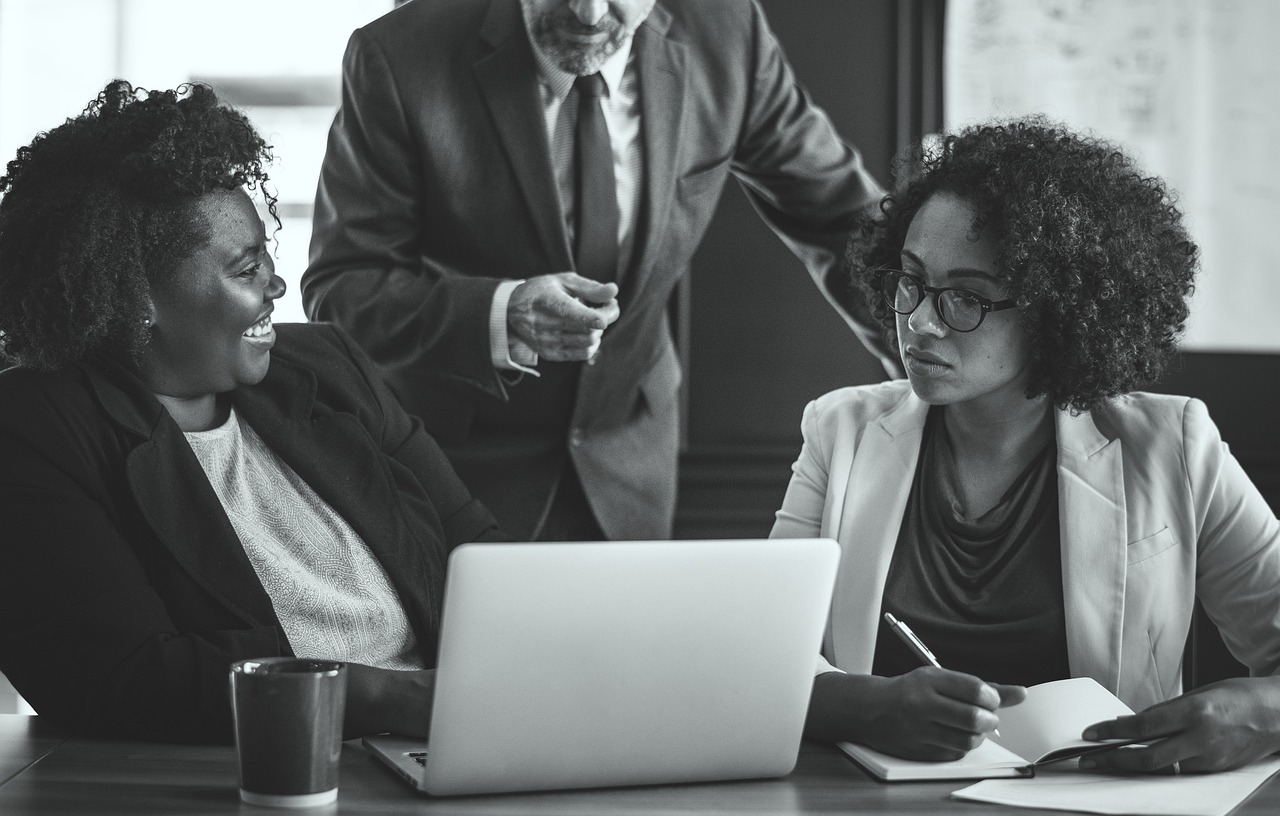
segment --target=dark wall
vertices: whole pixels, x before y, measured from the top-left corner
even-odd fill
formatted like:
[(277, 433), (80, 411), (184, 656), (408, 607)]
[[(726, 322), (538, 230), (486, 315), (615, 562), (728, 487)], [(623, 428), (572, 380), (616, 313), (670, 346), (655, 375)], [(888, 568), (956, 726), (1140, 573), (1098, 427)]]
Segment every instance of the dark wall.
[(1146, 390), (1193, 396), (1204, 401), (1224, 440), (1273, 509), (1280, 508), (1280, 355), (1185, 352), (1162, 380)]
[[(820, 294), (806, 270), (756, 216), (735, 181), (727, 186), (718, 214), (696, 259), (692, 278), (689, 440), (692, 446), (799, 442), (799, 413), (806, 401), (838, 385), (881, 378), (883, 372)], [(776, 0), (764, 3), (770, 21), (803, 85), (830, 116), (844, 137), (863, 152), (870, 171), (884, 182), (892, 147), (893, 88), (890, 55), (891, 3), (842, 0)]]
[[(695, 262), (690, 284), (688, 379), (687, 452), (683, 458), (676, 535), (682, 537), (767, 536), (799, 449), (801, 413), (806, 402), (836, 387), (883, 380), (883, 371), (823, 298), (806, 270), (757, 217), (736, 183), (730, 183)], [(861, 152), (870, 172), (887, 185), (895, 136), (895, 0), (762, 0), (766, 13), (801, 83), (830, 116), (841, 134)]]

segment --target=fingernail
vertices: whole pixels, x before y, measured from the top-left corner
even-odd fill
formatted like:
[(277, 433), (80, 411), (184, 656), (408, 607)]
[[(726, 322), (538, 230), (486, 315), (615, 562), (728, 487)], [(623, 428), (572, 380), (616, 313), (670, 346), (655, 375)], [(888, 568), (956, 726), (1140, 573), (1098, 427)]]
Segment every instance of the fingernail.
[(1091, 728), (1087, 728), (1082, 734), (1082, 738), (1088, 740), (1094, 740), (1098, 739), (1097, 733), (1095, 729)]

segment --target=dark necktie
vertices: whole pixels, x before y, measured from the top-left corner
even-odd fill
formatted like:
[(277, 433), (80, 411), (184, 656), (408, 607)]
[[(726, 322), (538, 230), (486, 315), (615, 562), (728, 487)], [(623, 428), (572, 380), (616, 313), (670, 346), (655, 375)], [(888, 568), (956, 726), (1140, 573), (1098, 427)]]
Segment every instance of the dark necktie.
[(619, 220), (611, 145), (600, 101), (607, 87), (599, 72), (575, 79), (579, 102), (575, 149), (575, 257), (576, 271), (585, 277), (607, 282), (616, 279), (618, 259), (618, 228)]

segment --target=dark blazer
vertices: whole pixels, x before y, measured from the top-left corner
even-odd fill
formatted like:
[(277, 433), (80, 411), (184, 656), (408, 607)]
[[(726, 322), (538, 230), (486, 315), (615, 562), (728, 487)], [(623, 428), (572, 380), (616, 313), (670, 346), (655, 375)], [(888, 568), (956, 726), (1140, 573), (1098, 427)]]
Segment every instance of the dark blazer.
[[(197, 459), (173, 419), (141, 382), (121, 366), (78, 365), (50, 374), (15, 368), (0, 373), (0, 592), (0, 669), (43, 717), (85, 732), (179, 741), (229, 740), (231, 736), (228, 665), (236, 659), (291, 654), (274, 610)], [(424, 661), (434, 666), (446, 554), (455, 544), (497, 535), (492, 517), (463, 487), (436, 444), (396, 401), (352, 341), (333, 326), (280, 325), (269, 371), (262, 383), (232, 392), (234, 407), (270, 447), (355, 529), (386, 569), (414, 628)]]
[[(531, 533), (566, 456), (571, 456), (604, 532), (615, 538), (667, 537), (674, 511), (680, 370), (668, 318), (669, 297), (701, 240), (727, 177), (738, 177), (761, 216), (806, 265), (819, 285), (838, 272), (849, 220), (881, 194), (858, 157), (799, 86), (754, 0), (661, 0), (633, 37), (642, 108), (645, 176), (633, 261), (619, 274), (621, 318), (606, 331), (595, 366), (574, 365), (568, 374), (544, 362), (549, 375), (508, 384), (490, 364), (487, 318), (494, 290), (503, 278), (525, 278), (573, 269), (572, 251), (563, 228), (539, 98), (537, 68), (517, 0), (414, 0), (352, 34), (344, 61), (343, 100), (332, 129), (318, 189), (310, 266), (300, 284), (309, 316), (340, 323), (370, 352), (406, 405), (444, 445), (464, 479), (513, 536)], [(870, 347), (881, 345), (881, 331), (862, 306), (850, 320)], [(577, 379), (576, 392), (557, 386), (562, 375)]]

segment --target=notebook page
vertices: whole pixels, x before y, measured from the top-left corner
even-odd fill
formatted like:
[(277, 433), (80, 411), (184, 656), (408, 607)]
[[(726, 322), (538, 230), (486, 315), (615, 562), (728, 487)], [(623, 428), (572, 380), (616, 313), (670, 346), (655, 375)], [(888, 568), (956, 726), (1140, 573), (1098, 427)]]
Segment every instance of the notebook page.
[(1028, 762), (1039, 761), (1046, 753), (1068, 747), (1088, 747), (1099, 743), (1080, 739), (1083, 728), (1094, 723), (1134, 713), (1131, 709), (1090, 677), (1078, 677), (1029, 686), (1026, 700), (1022, 704), (998, 710), (1001, 736), (992, 738), (1014, 753), (1027, 758)]
[(1135, 816), (1225, 816), (1280, 769), (1280, 759), (1268, 758), (1241, 769), (1214, 774), (1169, 776), (1120, 776), (1081, 772), (1073, 769), (1040, 769), (1034, 778), (1015, 780), (992, 780), (980, 782), (952, 793), (954, 798), (1020, 807), (1067, 810), (1099, 814), (1131, 814)]

